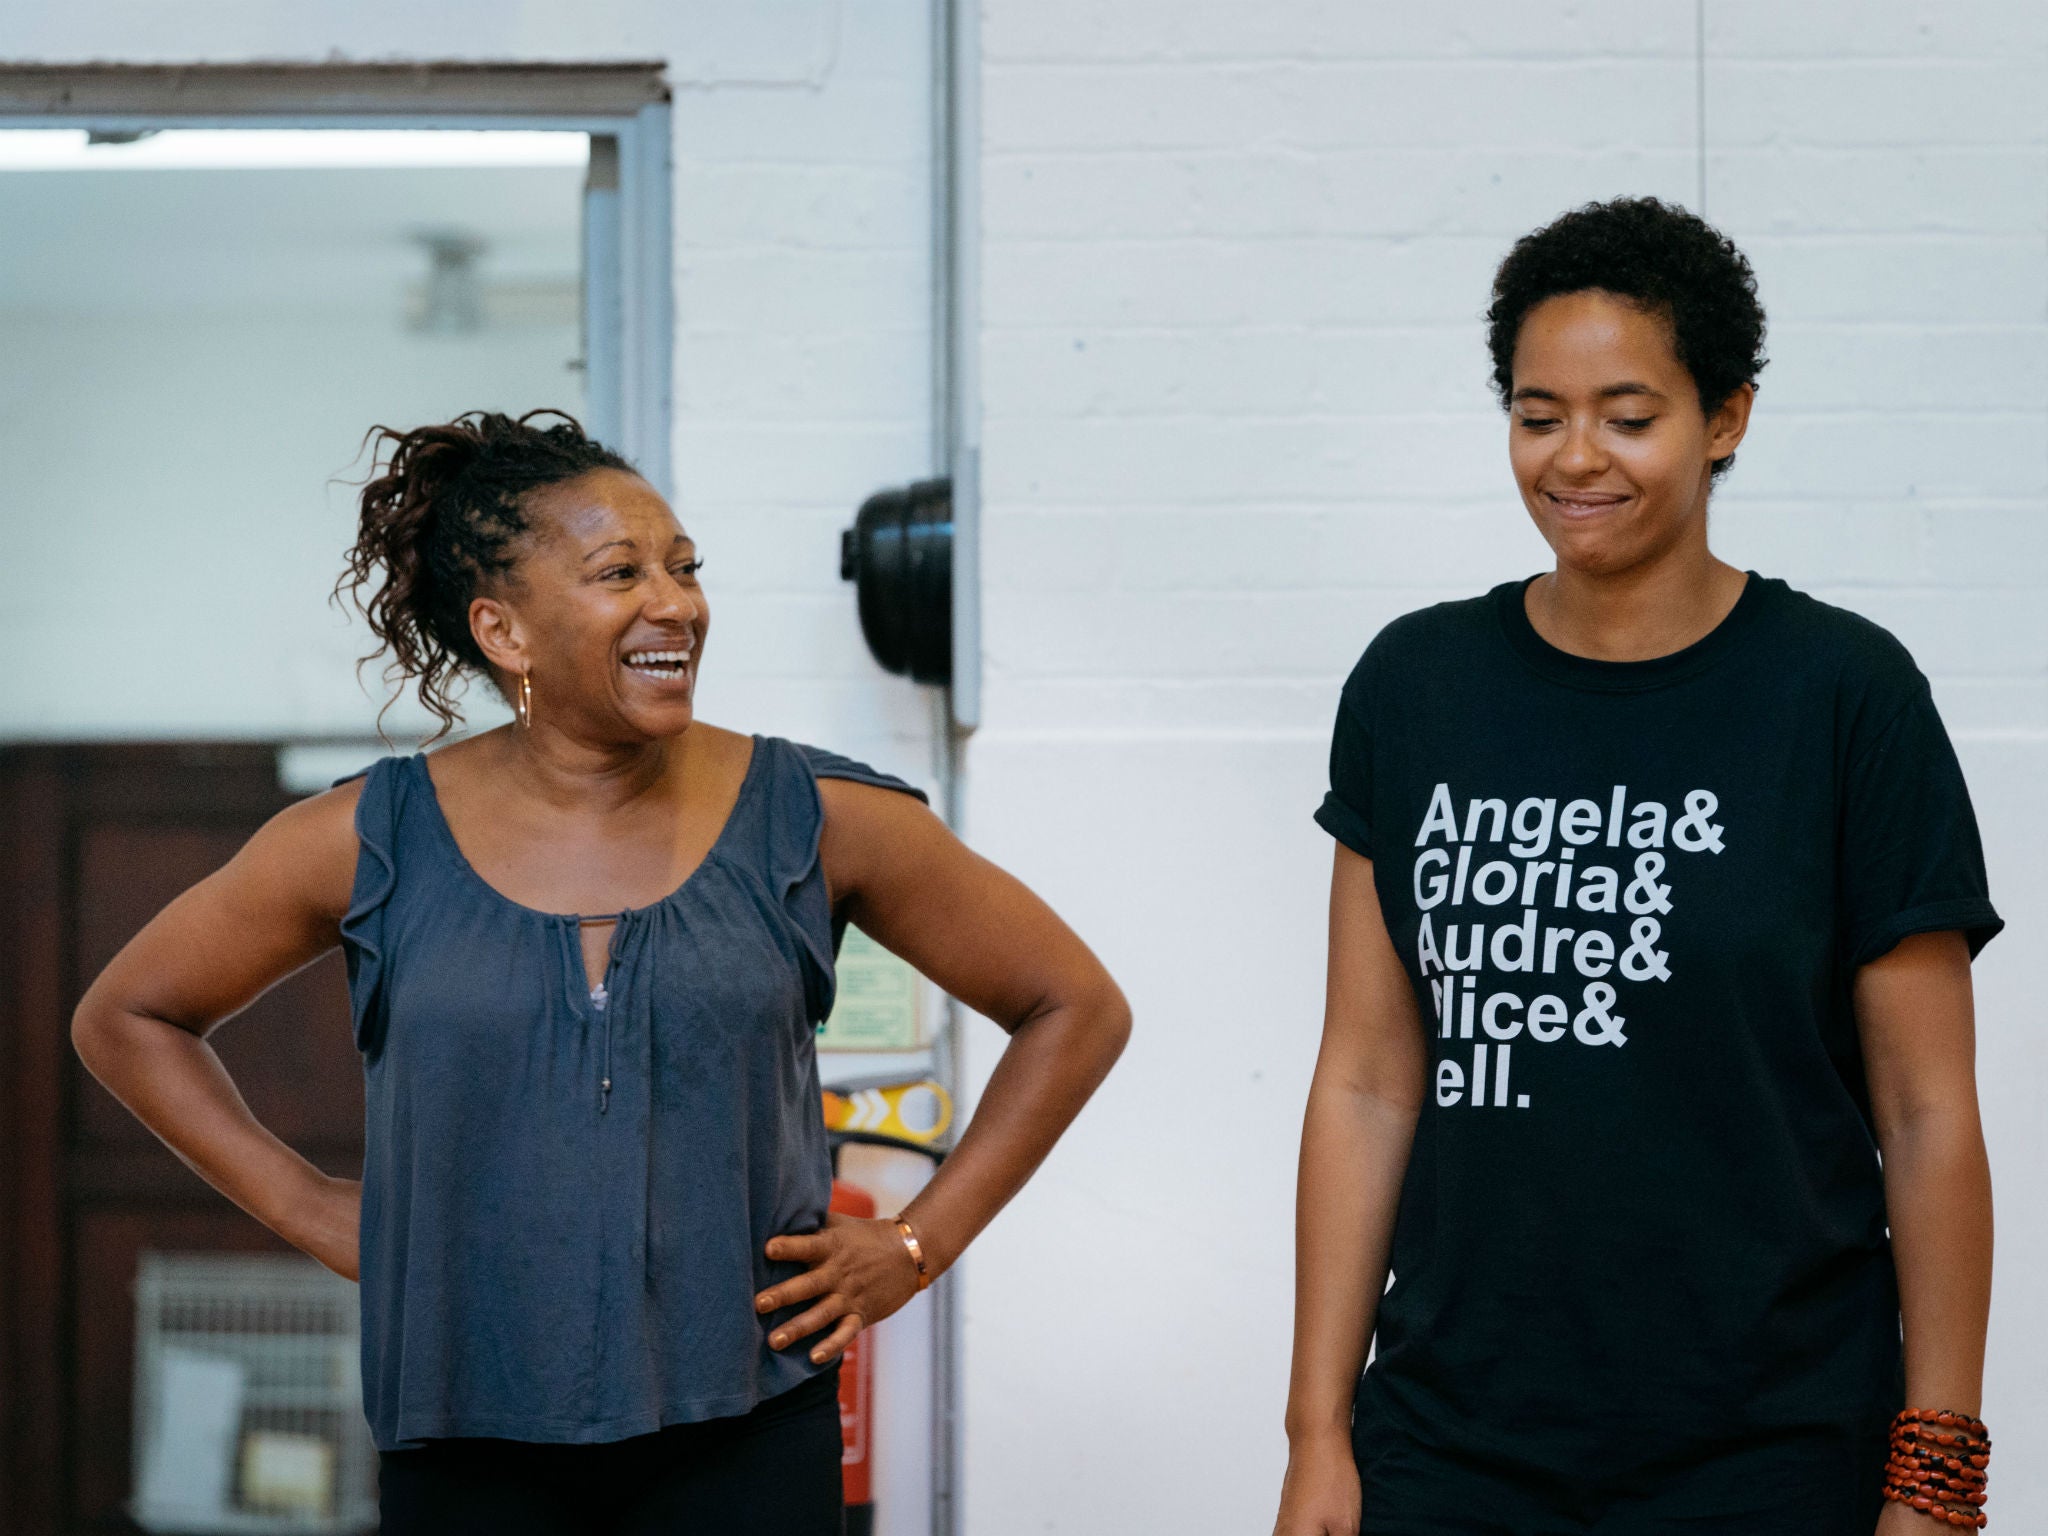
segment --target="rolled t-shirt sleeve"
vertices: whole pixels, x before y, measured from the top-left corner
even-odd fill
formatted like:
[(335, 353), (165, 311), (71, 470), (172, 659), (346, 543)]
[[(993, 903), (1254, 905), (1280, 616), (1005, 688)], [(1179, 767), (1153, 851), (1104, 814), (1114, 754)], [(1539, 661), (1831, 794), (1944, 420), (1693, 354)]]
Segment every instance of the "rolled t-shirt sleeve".
[(1857, 967), (1883, 956), (1908, 935), (1957, 929), (1965, 934), (1973, 958), (2004, 925), (1991, 903), (1979, 832), (1961, 768), (1925, 682), (1917, 677), (1910, 698), (1870, 741), (1859, 744), (1848, 767), (1843, 810), (1841, 873), (1843, 932), (1850, 964)]
[(1315, 815), (1316, 822), (1340, 842), (1367, 859), (1373, 858), (1370, 809), (1372, 784), (1370, 731), (1347, 692), (1338, 707), (1330, 755), (1330, 788)]

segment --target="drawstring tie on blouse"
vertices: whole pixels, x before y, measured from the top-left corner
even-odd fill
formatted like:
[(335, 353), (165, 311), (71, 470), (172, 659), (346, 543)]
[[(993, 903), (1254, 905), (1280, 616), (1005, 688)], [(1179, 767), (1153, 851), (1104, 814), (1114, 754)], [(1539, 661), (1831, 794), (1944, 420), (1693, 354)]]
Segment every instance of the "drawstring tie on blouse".
[(593, 1010), (602, 1017), (604, 1024), (604, 1059), (603, 1074), (600, 1084), (600, 1114), (606, 1113), (612, 1084), (611, 1073), (611, 1054), (612, 1032), (611, 1020), (608, 1008), (609, 995), (605, 983), (601, 982), (590, 992), (590, 999)]
[(599, 1103), (600, 1115), (606, 1114), (613, 1085), (612, 1060), (613, 1033), (610, 982), (619, 965), (621, 944), (629, 919), (629, 913), (621, 913), (594, 917), (578, 915), (566, 918), (558, 929), (564, 969), (582, 984), (588, 986), (580, 935), (583, 927), (604, 923), (612, 925), (604, 975), (596, 986), (587, 988), (590, 1010), (603, 1025), (603, 1060)]

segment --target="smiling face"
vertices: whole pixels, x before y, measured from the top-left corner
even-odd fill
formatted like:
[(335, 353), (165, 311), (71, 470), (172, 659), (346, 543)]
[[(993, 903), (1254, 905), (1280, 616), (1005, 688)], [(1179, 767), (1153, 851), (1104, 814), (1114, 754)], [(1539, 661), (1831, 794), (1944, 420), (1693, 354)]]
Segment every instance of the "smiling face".
[(666, 502), (643, 479), (622, 470), (597, 469), (532, 494), (524, 508), (534, 530), (508, 583), (471, 603), (471, 631), (514, 696), (522, 673), (531, 677), (536, 721), (592, 742), (617, 743), (652, 740), (681, 734), (693, 720), (694, 686), (709, 619), (696, 550)]
[(1710, 472), (1713, 462), (1734, 452), (1746, 428), (1754, 388), (1745, 384), (1710, 416), (1702, 408), (1694, 380), (1675, 351), (1666, 319), (1601, 290), (1589, 290), (1552, 297), (1528, 310), (1516, 338), (1510, 406), (1510, 460), (1525, 506), (1562, 567), (1602, 577), (1642, 567), (1695, 540), (1703, 552)]

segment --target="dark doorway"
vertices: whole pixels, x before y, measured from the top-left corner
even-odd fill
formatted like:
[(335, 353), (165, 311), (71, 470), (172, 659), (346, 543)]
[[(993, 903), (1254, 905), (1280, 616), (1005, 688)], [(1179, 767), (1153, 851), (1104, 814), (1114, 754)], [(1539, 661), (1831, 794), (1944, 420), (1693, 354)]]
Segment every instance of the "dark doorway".
[[(141, 1255), (152, 1252), (289, 1252), (282, 1243), (203, 1183), (86, 1074), (69, 1046), (69, 1014), (97, 971), (169, 899), (222, 864), (263, 821), (294, 798), (279, 782), (275, 746), (244, 744), (42, 745), (0, 749), (0, 1169), (0, 1428), (0, 1529), (23, 1536), (136, 1530), (126, 1511), (133, 1475), (135, 1284)], [(360, 1065), (352, 1044), (343, 964), (336, 951), (274, 989), (216, 1033), (212, 1042), (261, 1121), (331, 1174), (360, 1174), (363, 1112)]]

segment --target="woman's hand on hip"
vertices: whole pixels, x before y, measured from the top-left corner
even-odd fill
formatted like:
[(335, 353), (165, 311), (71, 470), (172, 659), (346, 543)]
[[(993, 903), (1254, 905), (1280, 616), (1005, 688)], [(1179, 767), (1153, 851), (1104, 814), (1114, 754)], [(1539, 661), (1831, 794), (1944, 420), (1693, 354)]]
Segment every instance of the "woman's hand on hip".
[(1345, 1436), (1295, 1442), (1291, 1449), (1273, 1536), (1356, 1536), (1361, 1522), (1361, 1484), (1349, 1437)]
[(768, 1241), (765, 1252), (770, 1260), (803, 1264), (806, 1272), (762, 1291), (755, 1298), (756, 1311), (763, 1314), (807, 1302), (816, 1303), (776, 1327), (767, 1342), (778, 1351), (830, 1328), (810, 1349), (812, 1363), (825, 1364), (837, 1358), (860, 1332), (900, 1309), (918, 1290), (918, 1268), (895, 1223), (831, 1213), (822, 1229), (809, 1235), (781, 1235)]

